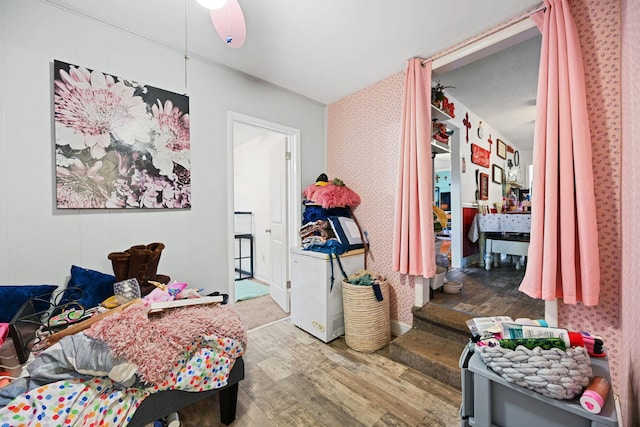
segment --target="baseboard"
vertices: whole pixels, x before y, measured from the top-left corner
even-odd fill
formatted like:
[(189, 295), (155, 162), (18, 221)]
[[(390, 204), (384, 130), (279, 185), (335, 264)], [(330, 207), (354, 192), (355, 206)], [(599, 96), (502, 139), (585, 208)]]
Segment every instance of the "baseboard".
[(412, 326), (405, 323), (400, 322), (396, 320), (392, 320), (391, 323), (391, 334), (396, 337), (402, 335), (410, 330), (411, 330)]
[(461, 268), (463, 268), (467, 267), (471, 265), (478, 264), (480, 258), (478, 253), (462, 258), (461, 264)]
[(251, 279), (262, 283), (268, 285), (268, 278), (258, 272), (254, 272), (254, 274)]

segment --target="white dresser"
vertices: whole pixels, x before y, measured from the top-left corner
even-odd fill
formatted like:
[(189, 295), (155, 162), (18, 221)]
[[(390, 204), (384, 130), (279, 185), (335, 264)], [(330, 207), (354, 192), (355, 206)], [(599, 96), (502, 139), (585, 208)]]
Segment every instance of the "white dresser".
[[(293, 324), (325, 342), (328, 342), (344, 334), (344, 321), (342, 295), (342, 284), (343, 276), (337, 261), (333, 255), (333, 268), (334, 280), (333, 289), (331, 289), (331, 280), (332, 266), (328, 254), (295, 248), (291, 252), (291, 319)], [(347, 275), (353, 274), (364, 268), (364, 252), (362, 249), (348, 252), (338, 257)]]

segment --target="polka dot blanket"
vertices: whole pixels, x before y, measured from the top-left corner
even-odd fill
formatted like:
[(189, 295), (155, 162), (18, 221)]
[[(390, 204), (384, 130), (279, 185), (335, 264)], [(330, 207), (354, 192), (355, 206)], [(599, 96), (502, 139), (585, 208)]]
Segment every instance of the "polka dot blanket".
[(199, 392), (222, 387), (227, 384), (229, 373), (236, 358), (242, 355), (243, 347), (239, 342), (231, 338), (222, 338), (215, 335), (207, 335), (199, 338), (186, 347), (162, 383), (144, 388), (124, 388), (107, 377), (79, 378), (58, 381), (31, 390), (15, 398), (0, 410), (0, 427), (14, 427), (31, 426), (35, 427), (98, 426), (126, 426), (143, 400), (150, 394), (171, 389)]

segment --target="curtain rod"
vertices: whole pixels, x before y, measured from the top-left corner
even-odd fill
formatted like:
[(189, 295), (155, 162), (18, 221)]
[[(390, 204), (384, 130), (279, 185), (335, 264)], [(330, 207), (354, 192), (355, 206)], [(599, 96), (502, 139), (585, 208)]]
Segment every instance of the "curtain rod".
[(543, 4), (539, 6), (501, 23), (494, 27), (484, 32), (467, 39), (428, 58), (421, 61), (422, 65), (430, 61), (434, 61), (468, 46), (490, 36), (506, 29), (525, 20), (537, 12), (546, 10), (546, 6)]

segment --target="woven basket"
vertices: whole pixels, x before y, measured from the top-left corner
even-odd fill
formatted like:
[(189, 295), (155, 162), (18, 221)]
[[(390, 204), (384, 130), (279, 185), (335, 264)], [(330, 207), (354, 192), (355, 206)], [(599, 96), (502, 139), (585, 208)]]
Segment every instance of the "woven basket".
[(383, 300), (377, 301), (372, 286), (364, 286), (352, 285), (343, 279), (342, 288), (345, 330), (345, 340), (347, 345), (354, 350), (362, 352), (373, 352), (382, 348), (389, 344), (391, 338), (390, 323), (389, 284), (386, 280), (380, 284)]
[(476, 350), (486, 365), (510, 383), (525, 387), (548, 397), (558, 399), (572, 399), (581, 393), (588, 384), (592, 376), (591, 361), (585, 347), (570, 347), (565, 351), (555, 348), (546, 350), (536, 347), (532, 350), (520, 345), (514, 350), (498, 347), (476, 346)]

